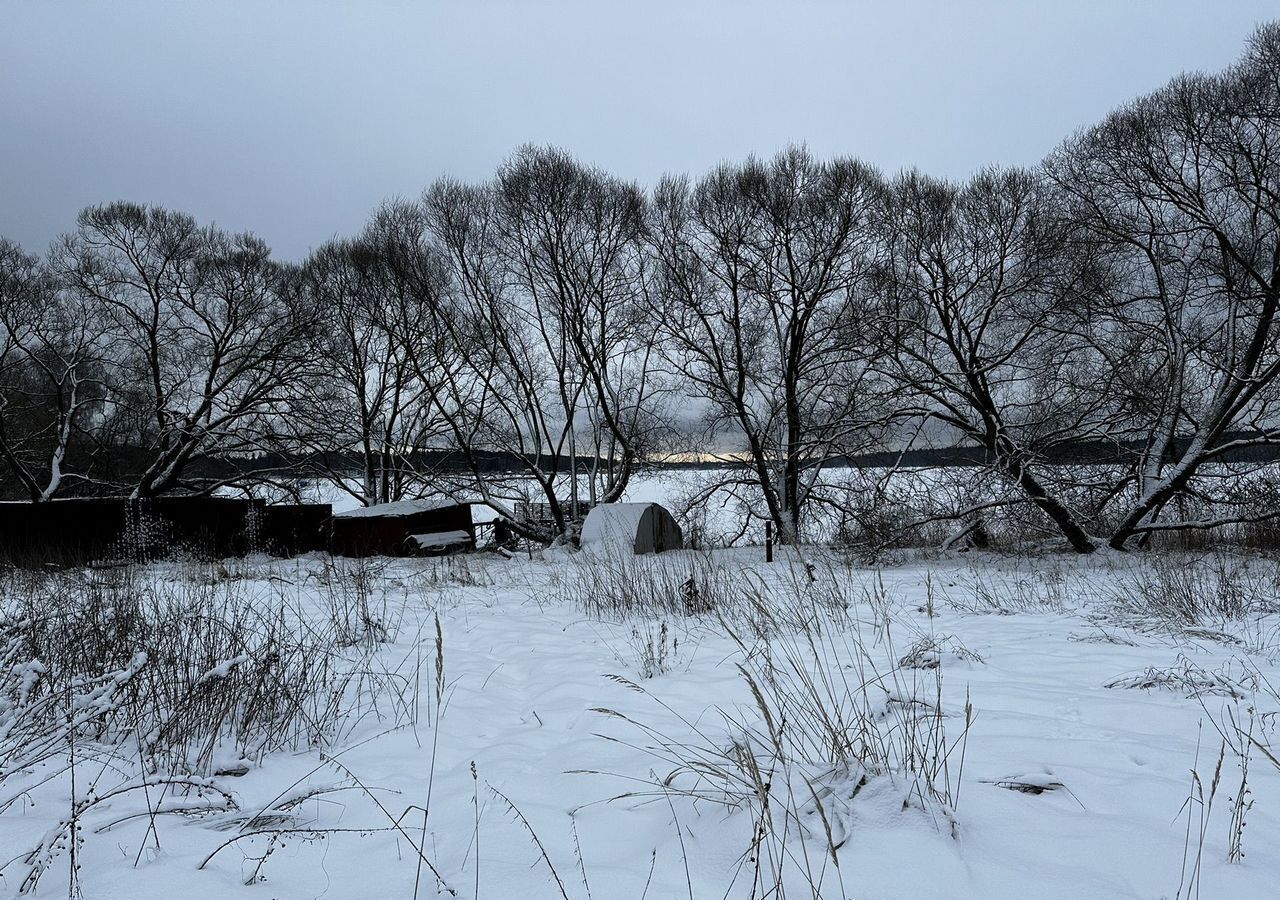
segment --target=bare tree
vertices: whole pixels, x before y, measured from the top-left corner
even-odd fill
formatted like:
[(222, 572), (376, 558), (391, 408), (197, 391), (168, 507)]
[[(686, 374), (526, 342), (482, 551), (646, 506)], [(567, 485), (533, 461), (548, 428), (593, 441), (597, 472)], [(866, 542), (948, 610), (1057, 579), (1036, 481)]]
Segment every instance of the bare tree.
[[(423, 198), (428, 224), (447, 260), (456, 321), (448, 324), (458, 363), (437, 403), (469, 472), (468, 484), (519, 533), (546, 541), (571, 532), (576, 527), (578, 490), (584, 486), (591, 501), (617, 501), (660, 423), (655, 413), (654, 338), (646, 319), (643, 238), (645, 203), (639, 188), (579, 164), (561, 151), (525, 147), (503, 166), (495, 183), (474, 188), (447, 181), (434, 185)], [(539, 500), (549, 512), (543, 524), (522, 519), (513, 504), (522, 498)], [(495, 460), (511, 460), (519, 469), (515, 482), (494, 478)], [(584, 471), (580, 465), (584, 450), (591, 454)]]
[[(1064, 232), (1045, 184), (1029, 172), (986, 170), (962, 186), (910, 172), (898, 178), (887, 193), (884, 218), (886, 257), (877, 282), (883, 304), (876, 331), (883, 350), (876, 363), (905, 389), (907, 404), (899, 414), (942, 422), (958, 436), (982, 447), (1015, 495), (1039, 508), (1077, 551), (1090, 552), (1097, 544), (1089, 532), (1089, 513), (1073, 508), (1058, 491), (1050, 458), (1083, 442), (1108, 435), (1118, 414), (1098, 382), (1106, 376), (1090, 332), (1079, 328), (1073, 309), (1092, 269), (1064, 251)], [(1009, 497), (995, 496), (981, 505), (1005, 505)]]
[(127, 417), (129, 440), (146, 454), (141, 470), (132, 476), (132, 497), (151, 497), (179, 487), (211, 490), (219, 480), (186, 478), (193, 463), (217, 455), (246, 457), (261, 451), (277, 428), (291, 382), (307, 369), (312, 312), (287, 288), (282, 269), (270, 260), (268, 247), (252, 235), (230, 235), (212, 227), (200, 228), (192, 217), (158, 208), (120, 202), (86, 209), (80, 214), (78, 230), (64, 241), (59, 260), (62, 275), (100, 314), (118, 373), (112, 392), (120, 414)]
[(652, 247), (660, 263), (661, 292), (657, 292), (655, 313), (672, 360), (690, 392), (705, 406), (712, 439), (745, 443), (745, 466), (711, 489), (747, 487), (749, 509), (761, 509), (784, 541), (799, 541), (804, 508), (817, 498), (822, 470), (836, 456), (867, 447), (881, 413), (861, 334), (865, 312), (865, 282), (874, 260), (876, 240), (873, 219), (881, 184), (876, 172), (853, 160), (817, 162), (804, 149), (792, 148), (767, 163), (752, 159), (740, 166), (723, 165), (695, 185), (680, 177), (665, 178), (658, 188), (652, 220)]
[(313, 253), (302, 269), (305, 297), (318, 313), (316, 376), (304, 383), (303, 399), (290, 418), (301, 446), (309, 453), (310, 465), (330, 482), (367, 505), (396, 501), (424, 490), (432, 474), (426, 453), (443, 431), (436, 400), (449, 373), (443, 364), (441, 323), (449, 313), (437, 308), (444, 294), (442, 262), (425, 239), (423, 218), (417, 206), (394, 202), (383, 207), (359, 238), (329, 243)]
[[(1275, 444), (1280, 438), (1280, 327), (1276, 321), (1280, 302), (1280, 24), (1256, 31), (1242, 61), (1221, 75), (1187, 75), (1124, 108), (1064, 146), (1049, 162), (1048, 171), (1074, 204), (1086, 238), (1109, 251), (1117, 274), (1111, 290), (1095, 299), (1093, 315), (1110, 320), (1114, 332), (1125, 336), (1126, 350), (1115, 359), (1142, 424), (1144, 436), (1133, 461), (1110, 492), (1118, 511), (1108, 543), (1121, 549), (1154, 532), (1213, 526), (1256, 515), (1234, 508), (1219, 509), (1210, 493), (1197, 488), (1217, 465), (1250, 448)], [(1172, 505), (1190, 498), (1206, 513), (1200, 516), (1166, 515)]]
[(34, 502), (52, 499), (63, 487), (69, 475), (67, 455), (95, 416), (101, 417), (106, 400), (99, 323), (77, 296), (61, 290), (53, 275), (41, 260), (0, 238), (0, 455), (24, 491)]

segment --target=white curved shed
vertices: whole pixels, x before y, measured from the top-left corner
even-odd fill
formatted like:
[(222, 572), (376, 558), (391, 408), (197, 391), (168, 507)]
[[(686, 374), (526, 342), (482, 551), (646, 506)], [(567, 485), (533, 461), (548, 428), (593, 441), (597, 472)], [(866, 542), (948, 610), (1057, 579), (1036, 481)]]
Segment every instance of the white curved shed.
[(682, 531), (670, 512), (656, 503), (614, 503), (596, 505), (588, 514), (583, 524), (580, 541), (582, 547), (602, 549), (615, 547), (639, 554), (678, 549), (683, 547)]

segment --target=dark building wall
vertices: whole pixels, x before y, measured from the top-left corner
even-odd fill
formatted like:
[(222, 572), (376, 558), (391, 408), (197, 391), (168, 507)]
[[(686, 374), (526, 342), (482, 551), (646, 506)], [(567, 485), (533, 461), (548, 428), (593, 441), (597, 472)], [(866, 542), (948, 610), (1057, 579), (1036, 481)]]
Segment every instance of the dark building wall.
[(259, 511), (259, 536), (264, 550), (273, 555), (287, 557), (315, 551), (328, 551), (331, 540), (332, 507), (328, 504), (301, 504), (297, 505), (267, 505)]
[(0, 503), (0, 559), (12, 564), (78, 563), (108, 557), (125, 530), (127, 504), (123, 499), (62, 500), (38, 504), (17, 501)]
[[(216, 558), (243, 556), (260, 549), (257, 512), (266, 505), (260, 502), (214, 497), (162, 497), (129, 505), (130, 525), (142, 531), (134, 540), (142, 556), (164, 555), (175, 548), (198, 554), (206, 554)], [(133, 536), (126, 534), (126, 541)]]
[(182, 552), (217, 558), (265, 552), (287, 555), (327, 548), (331, 506), (317, 505), (267, 507), (262, 501), (213, 497), (167, 497), (135, 502), (122, 498), (67, 499), (38, 504), (23, 502), (0, 503), (0, 559), (16, 564), (79, 564), (106, 559), (145, 560)]

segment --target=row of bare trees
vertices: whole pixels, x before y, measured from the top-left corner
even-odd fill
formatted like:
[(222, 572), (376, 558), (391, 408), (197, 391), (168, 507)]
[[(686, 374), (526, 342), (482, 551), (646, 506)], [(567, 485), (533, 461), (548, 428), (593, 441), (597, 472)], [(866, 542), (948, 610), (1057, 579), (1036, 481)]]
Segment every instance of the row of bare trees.
[[(1275, 493), (1254, 504), (1241, 471), (1224, 464), (1279, 440), (1280, 336), (1276, 316), (1280, 295), (1280, 27), (1271, 24), (1254, 34), (1241, 61), (1220, 75), (1184, 75), (1067, 141), (1035, 172), (987, 172), (960, 186), (909, 175), (891, 185), (885, 227), (888, 242), (880, 289), (879, 363), (920, 402), (919, 415), (937, 418), (989, 452), (1009, 494), (986, 502), (1033, 504), (1079, 552), (1104, 544), (1123, 549), (1154, 534), (1276, 516)], [(1113, 446), (1119, 465), (1083, 478), (1077, 468), (1049, 464), (1064, 448), (1089, 443)]]
[[(832, 462), (867, 451), (912, 446), (920, 435), (979, 448), (992, 476), (949, 514), (967, 528), (993, 510), (1019, 508), (1079, 551), (1136, 545), (1159, 533), (1265, 518), (1233, 462), (1280, 439), (1280, 25), (1256, 31), (1239, 63), (1219, 75), (1185, 75), (1066, 141), (1037, 169), (989, 169), (958, 183), (909, 172), (890, 178), (853, 159), (817, 160), (803, 149), (718, 167), (702, 178), (668, 177), (649, 192), (552, 149), (523, 147), (485, 184), (438, 181), (418, 200), (384, 204), (360, 235), (323, 245), (297, 266), (275, 262), (260, 239), (202, 226), (183, 214), (123, 203), (90, 208), (43, 259), (0, 241), (0, 454), (15, 492), (39, 502), (67, 492), (127, 488), (136, 496), (280, 480), (263, 459), (321, 476), (370, 505), (443, 488), (482, 497), (517, 531), (546, 541), (573, 531), (578, 503), (618, 500), (638, 467), (690, 451), (723, 464), (700, 498), (735, 496), (751, 516), (773, 523), (784, 540), (801, 540), (809, 515), (842, 502), (828, 475)], [(543, 503), (549, 515), (535, 523), (516, 514), (518, 501)], [(1086, 447), (1106, 465), (1064, 465)]]
[(216, 454), (250, 453), (272, 431), (288, 385), (310, 362), (305, 341), (315, 316), (288, 287), (284, 269), (270, 260), (268, 247), (254, 237), (200, 227), (190, 216), (123, 203), (85, 209), (74, 233), (57, 242), (43, 261), (8, 242), (0, 242), (0, 449), (13, 478), (32, 500), (48, 500), (74, 482), (110, 481), (123, 461), (99, 450), (130, 450), (134, 459), (128, 478), (133, 497), (152, 496), (184, 486), (183, 476), (193, 462)]

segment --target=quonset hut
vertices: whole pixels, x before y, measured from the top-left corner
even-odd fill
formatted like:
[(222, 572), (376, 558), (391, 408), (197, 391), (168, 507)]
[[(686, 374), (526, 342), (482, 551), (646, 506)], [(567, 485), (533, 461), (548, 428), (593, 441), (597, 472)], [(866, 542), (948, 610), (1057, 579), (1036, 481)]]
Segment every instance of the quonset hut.
[(583, 524), (580, 540), (582, 548), (601, 549), (618, 548), (638, 554), (656, 553), (683, 548), (683, 535), (678, 523), (667, 509), (655, 503), (613, 503), (596, 505), (588, 514)]

